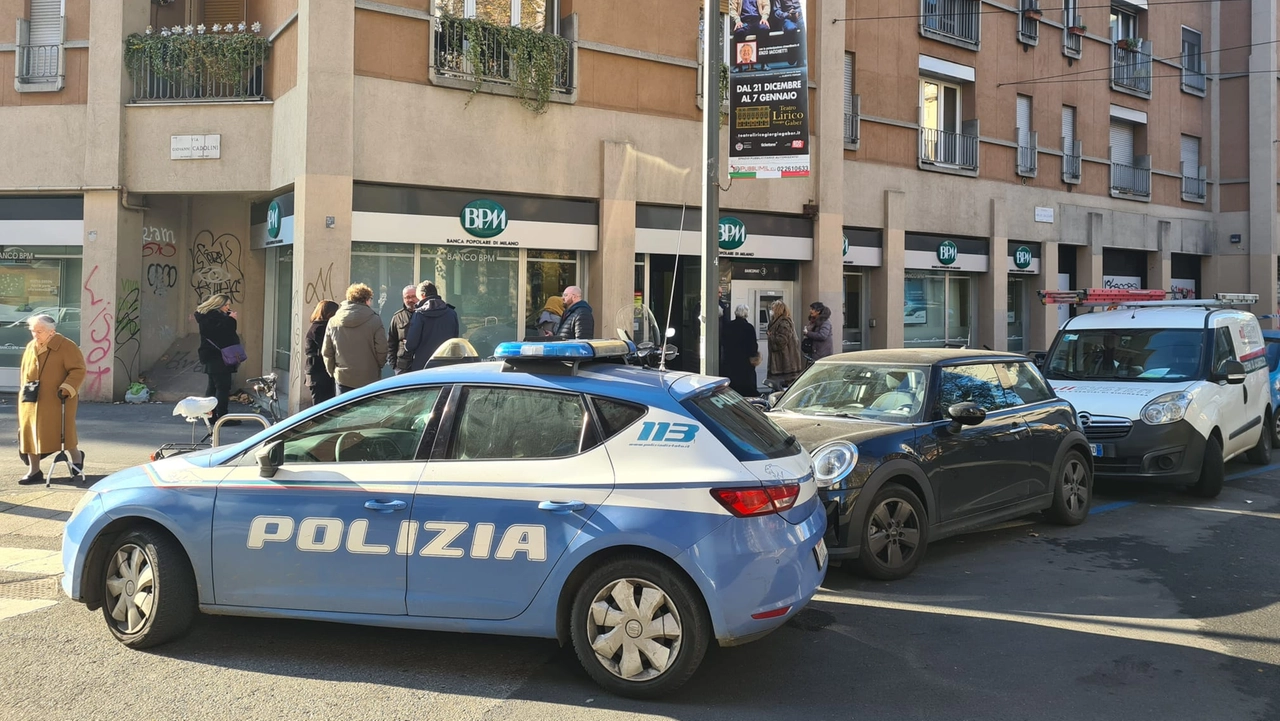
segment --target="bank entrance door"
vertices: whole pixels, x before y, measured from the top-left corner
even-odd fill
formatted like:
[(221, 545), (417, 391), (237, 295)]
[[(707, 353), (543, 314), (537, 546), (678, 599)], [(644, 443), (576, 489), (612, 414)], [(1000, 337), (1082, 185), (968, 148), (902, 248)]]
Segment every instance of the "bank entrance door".
[(776, 301), (783, 301), (791, 311), (793, 324), (799, 334), (807, 316), (807, 308), (800, 310), (796, 308), (794, 301), (794, 281), (778, 281), (732, 280), (731, 285), (731, 309), (744, 304), (749, 310), (749, 318), (756, 330), (757, 344), (762, 362), (757, 368), (757, 385), (762, 387), (768, 372), (769, 358), (767, 335), (768, 326), (772, 317), (771, 306)]

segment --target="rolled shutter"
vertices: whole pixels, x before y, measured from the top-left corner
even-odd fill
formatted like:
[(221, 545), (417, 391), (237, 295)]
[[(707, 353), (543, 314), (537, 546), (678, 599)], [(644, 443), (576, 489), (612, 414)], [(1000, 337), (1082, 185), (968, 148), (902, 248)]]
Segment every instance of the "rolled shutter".
[(229, 23), (237, 23), (245, 21), (245, 0), (204, 0), (203, 7), (203, 23), (209, 25), (216, 23), (222, 24)]
[(1016, 107), (1017, 123), (1017, 142), (1020, 147), (1028, 147), (1030, 138), (1032, 109), (1031, 100), (1030, 96), (1018, 95)]
[(852, 114), (853, 110), (854, 82), (854, 55), (850, 53), (845, 53), (844, 60), (844, 110), (847, 115)]
[(730, 0), (720, 0), (720, 14), (725, 15), (729, 14), (730, 10)]
[(28, 44), (34, 46), (58, 45), (62, 43), (62, 0), (30, 0), (30, 10)]
[(1111, 157), (1112, 162), (1130, 166), (1134, 165), (1134, 147), (1133, 138), (1134, 134), (1132, 125), (1112, 119), (1110, 127), (1110, 135)]
[(1063, 148), (1064, 152), (1070, 153), (1074, 145), (1076, 132), (1075, 121), (1075, 117), (1076, 109), (1071, 106), (1063, 106), (1062, 113), (1062, 130)]
[(1181, 151), (1182, 173), (1185, 177), (1197, 177), (1200, 164), (1200, 139), (1196, 137), (1183, 135), (1181, 138)]

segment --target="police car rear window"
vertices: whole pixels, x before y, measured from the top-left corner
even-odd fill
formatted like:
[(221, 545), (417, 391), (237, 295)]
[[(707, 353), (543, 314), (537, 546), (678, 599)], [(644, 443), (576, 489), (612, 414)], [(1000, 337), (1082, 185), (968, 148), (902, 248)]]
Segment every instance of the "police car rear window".
[(784, 431), (760, 411), (728, 387), (722, 387), (709, 394), (698, 396), (684, 401), (683, 405), (701, 422), (741, 461), (752, 461), (781, 458), (799, 454), (801, 449), (794, 437)]

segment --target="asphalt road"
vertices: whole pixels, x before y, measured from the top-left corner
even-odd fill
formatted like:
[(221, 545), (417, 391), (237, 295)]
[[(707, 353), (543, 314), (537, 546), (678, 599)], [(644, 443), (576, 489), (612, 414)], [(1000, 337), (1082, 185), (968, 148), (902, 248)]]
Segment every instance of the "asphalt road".
[[(22, 468), (15, 462), (0, 474), (0, 719), (638, 719), (1019, 719), (1280, 720), (1280, 468), (1232, 463), (1227, 490), (1212, 503), (1160, 488), (1123, 485), (1100, 487), (1089, 522), (1069, 530), (1047, 525), (1036, 517), (934, 544), (916, 575), (895, 583), (865, 581), (833, 568), (818, 598), (785, 627), (754, 645), (712, 651), (693, 680), (670, 700), (644, 703), (606, 696), (584, 675), (571, 651), (549, 641), (205, 616), (185, 639), (151, 651), (130, 651), (111, 639), (100, 616), (52, 592), (60, 521), (79, 496), (78, 490), (55, 482), (53, 490), (16, 486)], [(184, 439), (187, 427), (164, 407), (85, 406), (81, 423), (92, 474), (140, 461), (159, 441)], [(0, 453), (16, 432), (12, 402), (0, 403)]]

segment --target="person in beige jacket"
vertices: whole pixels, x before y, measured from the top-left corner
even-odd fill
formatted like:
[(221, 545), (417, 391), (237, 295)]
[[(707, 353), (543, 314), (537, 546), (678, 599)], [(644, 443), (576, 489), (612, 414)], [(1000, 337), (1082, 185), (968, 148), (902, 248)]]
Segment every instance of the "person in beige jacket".
[(33, 385), (34, 400), (29, 402), (23, 393), (19, 394), (18, 420), (19, 436), (18, 452), (28, 465), (28, 473), (19, 480), (20, 485), (44, 482), (40, 461), (44, 456), (64, 450), (71, 454), (73, 475), (78, 483), (83, 481), (84, 453), (78, 450), (76, 420), (78, 393), (86, 375), (86, 364), (81, 351), (75, 343), (56, 332), (55, 319), (47, 315), (38, 315), (27, 320), (33, 340), (27, 346), (21, 359), (20, 378), (24, 386)]
[(345, 302), (341, 303), (337, 312), (330, 320), (325, 333), (322, 350), (325, 367), (336, 381), (338, 395), (377, 381), (387, 357), (388, 342), (381, 318), (370, 306), (373, 295), (371, 287), (358, 282), (347, 289)]

